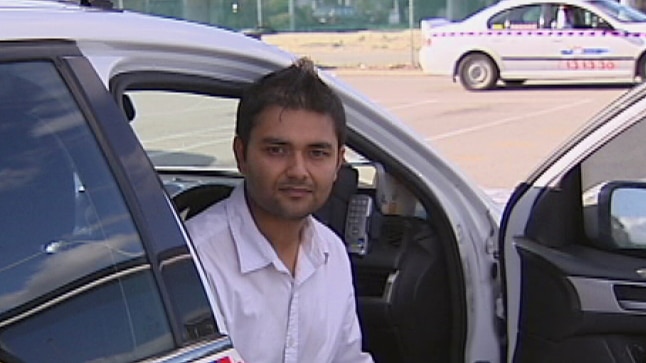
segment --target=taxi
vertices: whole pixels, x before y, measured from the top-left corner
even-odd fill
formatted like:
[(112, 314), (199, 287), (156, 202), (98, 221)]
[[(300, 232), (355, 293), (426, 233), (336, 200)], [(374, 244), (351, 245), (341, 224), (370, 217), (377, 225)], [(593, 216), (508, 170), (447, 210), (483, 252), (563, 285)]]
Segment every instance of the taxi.
[(611, 80), (634, 82), (646, 77), (646, 14), (611, 0), (504, 0), (482, 10), (462, 21), (452, 22), (429, 19), (421, 21), (422, 43), (419, 53), (419, 64), (426, 74), (451, 76), (459, 81), (467, 90), (484, 90), (494, 88), (500, 80), (506, 85), (517, 86), (529, 80)]

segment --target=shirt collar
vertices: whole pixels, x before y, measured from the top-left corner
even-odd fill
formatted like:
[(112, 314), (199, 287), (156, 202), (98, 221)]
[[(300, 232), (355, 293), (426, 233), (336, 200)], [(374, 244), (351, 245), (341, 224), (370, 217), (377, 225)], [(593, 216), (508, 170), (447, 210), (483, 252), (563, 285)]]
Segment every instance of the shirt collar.
[[(277, 255), (270, 243), (258, 229), (252, 216), (245, 197), (245, 186), (242, 182), (233, 191), (227, 202), (226, 209), (227, 217), (239, 260), (240, 272), (243, 274), (260, 269), (272, 264), (280, 271), (289, 272)], [(328, 242), (322, 238), (319, 229), (323, 226), (310, 215), (307, 220), (302, 243), (299, 250), (296, 275), (299, 280), (308, 277), (317, 268), (327, 262), (329, 253)]]

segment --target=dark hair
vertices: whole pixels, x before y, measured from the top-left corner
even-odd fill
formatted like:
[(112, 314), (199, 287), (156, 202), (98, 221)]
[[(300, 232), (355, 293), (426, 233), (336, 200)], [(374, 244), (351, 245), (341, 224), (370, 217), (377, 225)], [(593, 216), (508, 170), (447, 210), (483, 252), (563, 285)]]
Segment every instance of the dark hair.
[(245, 90), (237, 108), (236, 135), (242, 140), (246, 150), (252, 129), (256, 126), (258, 114), (271, 106), (279, 106), (287, 109), (306, 110), (328, 115), (333, 119), (339, 147), (345, 143), (346, 135), (346, 118), (342, 102), (332, 89), (320, 79), (313, 63), (310, 59), (305, 57), (297, 60), (290, 66), (263, 76)]

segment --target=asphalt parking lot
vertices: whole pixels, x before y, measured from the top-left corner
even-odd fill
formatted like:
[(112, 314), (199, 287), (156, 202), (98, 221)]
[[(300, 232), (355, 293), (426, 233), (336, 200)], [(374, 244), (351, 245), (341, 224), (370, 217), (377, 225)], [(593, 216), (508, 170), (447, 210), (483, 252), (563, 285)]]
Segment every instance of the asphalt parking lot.
[(534, 83), (518, 89), (501, 89), (483, 92), (469, 92), (449, 79), (425, 75), (418, 71), (391, 71), (331, 70), (338, 76), (392, 112), (419, 134), (434, 148), (451, 160), (479, 185), (486, 189), (510, 189), (527, 177), (532, 170), (571, 135), (605, 106), (633, 86), (625, 84), (603, 84), (595, 83), (562, 85)]

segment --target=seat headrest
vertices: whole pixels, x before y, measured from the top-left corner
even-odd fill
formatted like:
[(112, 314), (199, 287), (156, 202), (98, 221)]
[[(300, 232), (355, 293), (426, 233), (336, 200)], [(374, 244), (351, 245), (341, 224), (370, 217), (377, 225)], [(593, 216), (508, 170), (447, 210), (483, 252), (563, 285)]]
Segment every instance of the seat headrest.
[(329, 197), (325, 204), (319, 210), (314, 213), (315, 217), (324, 224), (331, 228), (340, 238), (344, 238), (345, 223), (349, 201), (353, 195), (357, 192), (358, 186), (358, 172), (354, 167), (349, 164), (343, 164), (337, 173), (337, 177), (334, 183)]

